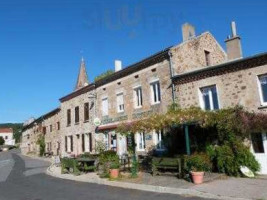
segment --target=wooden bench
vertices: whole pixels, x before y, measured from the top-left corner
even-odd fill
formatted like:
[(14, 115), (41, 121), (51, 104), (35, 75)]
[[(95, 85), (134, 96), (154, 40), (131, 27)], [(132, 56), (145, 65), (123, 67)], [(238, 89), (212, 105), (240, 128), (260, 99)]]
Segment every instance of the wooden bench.
[(160, 175), (160, 169), (167, 170), (173, 170), (177, 171), (177, 174), (180, 179), (182, 176), (182, 160), (181, 158), (177, 158), (161, 157), (153, 157), (152, 160), (152, 175)]

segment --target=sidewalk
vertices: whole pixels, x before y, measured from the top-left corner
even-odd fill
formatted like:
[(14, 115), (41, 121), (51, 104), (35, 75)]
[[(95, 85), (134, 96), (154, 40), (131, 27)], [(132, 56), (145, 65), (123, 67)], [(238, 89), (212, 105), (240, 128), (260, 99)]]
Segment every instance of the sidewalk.
[(261, 199), (267, 199), (267, 181), (266, 177), (258, 179), (234, 178), (229, 178), (222, 180), (217, 180), (201, 184), (202, 185), (196, 185), (187, 182), (183, 180), (172, 177), (168, 177), (160, 176), (153, 177), (146, 174), (141, 174), (141, 178), (115, 181), (110, 181), (107, 179), (103, 179), (99, 178), (97, 174), (93, 173), (83, 174), (79, 176), (75, 176), (70, 174), (61, 174), (61, 168), (51, 165), (47, 170), (47, 174), (55, 177), (65, 179), (84, 182), (91, 183), (102, 184), (117, 187), (147, 191), (163, 193), (168, 193), (181, 195), (186, 196), (195, 196), (204, 198), (221, 199)]

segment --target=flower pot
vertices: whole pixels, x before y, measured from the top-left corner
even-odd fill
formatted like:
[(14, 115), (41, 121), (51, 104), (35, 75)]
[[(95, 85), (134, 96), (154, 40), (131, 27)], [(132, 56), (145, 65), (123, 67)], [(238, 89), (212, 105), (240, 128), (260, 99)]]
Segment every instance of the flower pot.
[(194, 184), (199, 184), (203, 183), (204, 172), (195, 172), (191, 171), (191, 173), (192, 179)]
[(110, 178), (114, 179), (118, 178), (119, 174), (119, 169), (110, 169)]

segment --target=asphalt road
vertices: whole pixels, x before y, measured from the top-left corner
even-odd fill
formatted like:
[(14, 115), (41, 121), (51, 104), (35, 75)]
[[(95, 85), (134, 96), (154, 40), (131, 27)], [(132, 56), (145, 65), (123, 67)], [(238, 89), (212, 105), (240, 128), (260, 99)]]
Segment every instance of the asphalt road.
[(155, 193), (128, 189), (119, 188), (95, 184), (83, 183), (55, 178), (45, 174), (45, 172), (50, 163), (45, 161), (29, 158), (21, 155), (15, 151), (9, 152), (0, 152), (0, 200), (127, 200), (186, 200), (199, 199), (201, 198), (189, 197), (184, 197), (176, 195)]

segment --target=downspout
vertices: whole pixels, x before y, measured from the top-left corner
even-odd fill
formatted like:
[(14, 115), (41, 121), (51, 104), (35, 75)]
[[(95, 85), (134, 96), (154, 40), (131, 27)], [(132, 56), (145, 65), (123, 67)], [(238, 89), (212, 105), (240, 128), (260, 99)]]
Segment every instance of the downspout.
[(172, 58), (172, 54), (169, 50), (168, 52), (169, 58), (169, 62), (170, 76), (171, 81), (172, 95), (172, 102), (174, 103), (176, 98), (174, 85), (173, 80), (173, 69)]

